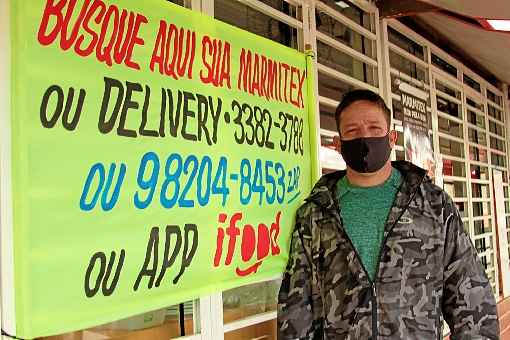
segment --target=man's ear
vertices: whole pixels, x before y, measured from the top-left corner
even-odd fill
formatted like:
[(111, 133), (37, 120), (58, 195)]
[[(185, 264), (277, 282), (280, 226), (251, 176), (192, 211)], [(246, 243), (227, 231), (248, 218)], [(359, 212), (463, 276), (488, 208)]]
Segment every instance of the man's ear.
[(341, 147), (341, 140), (339, 135), (335, 135), (333, 138), (333, 144), (337, 152), (340, 153)]
[(396, 143), (398, 138), (398, 134), (396, 130), (391, 130), (389, 134), (390, 143), (390, 147), (392, 148), (394, 147)]

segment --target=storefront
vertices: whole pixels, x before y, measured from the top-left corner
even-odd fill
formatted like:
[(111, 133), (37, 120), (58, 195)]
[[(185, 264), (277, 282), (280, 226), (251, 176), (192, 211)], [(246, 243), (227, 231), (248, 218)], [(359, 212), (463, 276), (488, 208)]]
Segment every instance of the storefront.
[[(364, 0), (341, 1), (325, 0), (184, 0), (172, 2), (300, 51), (311, 48), (317, 58), (314, 69), (317, 104), (316, 117), (320, 136), (319, 155), (322, 173), (344, 168), (344, 164), (332, 146), (332, 139), (336, 132), (334, 111), (343, 93), (356, 88), (368, 89), (383, 95), (393, 112), (392, 125), (399, 135), (398, 144), (392, 155), (394, 160), (410, 159), (411, 138), (406, 135), (404, 92), (422, 96), (428, 118), (426, 122), (430, 149), (420, 149), (420, 154), (429, 153), (430, 157), (421, 163), (430, 165), (430, 173), (436, 184), (442, 186), (454, 200), (463, 218), (465, 228), (469, 233), (483, 263), (498, 301), (503, 299), (501, 283), (510, 278), (502, 278), (498, 264), (502, 252), (508, 253), (510, 248), (498, 249), (496, 228), (504, 221), (510, 239), (510, 210), (508, 148), (509, 93), (507, 84), (492, 84), (429, 41), (397, 20), (380, 20), (376, 6)], [(89, 329), (62, 335), (40, 338), (48, 340), (87, 339), (117, 339), (121, 340), (155, 339), (276, 339), (276, 299), (280, 282), (278, 275), (272, 279), (217, 293), (134, 317)], [(504, 204), (504, 219), (497, 215), (495, 200)], [(494, 184), (502, 181), (502, 193), (494, 189)], [(161, 6), (166, 6), (165, 1), (161, 0)], [(510, 263), (500, 263), (508, 267)]]

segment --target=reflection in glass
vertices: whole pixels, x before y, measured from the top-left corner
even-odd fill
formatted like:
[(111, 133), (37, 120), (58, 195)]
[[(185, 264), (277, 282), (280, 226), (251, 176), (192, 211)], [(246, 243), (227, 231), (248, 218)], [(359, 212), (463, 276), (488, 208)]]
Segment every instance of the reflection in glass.
[(457, 69), (452, 65), (440, 57), (433, 53), (432, 52), (431, 59), (431, 60), (433, 64), (449, 74), (457, 78)]
[(458, 118), (462, 119), (462, 115), (460, 107), (460, 105), (449, 100), (441, 97), (438, 94), (437, 99), (437, 109), (442, 112), (452, 116)]
[(472, 179), (483, 180), (489, 180), (489, 176), (488, 169), (489, 168), (477, 165), (471, 165), (471, 177)]
[(479, 148), (474, 146), (470, 146), (469, 149), (469, 156), (470, 160), (475, 161), (486, 163), (488, 162), (487, 155), (487, 150), (482, 148)]
[(359, 25), (374, 33), (373, 29), (371, 26), (370, 14), (365, 12), (348, 0), (339, 1), (331, 0), (321, 0), (321, 1), (345, 16)]
[(318, 85), (319, 95), (339, 102), (343, 95), (347, 92), (355, 89), (355, 87), (342, 81), (332, 77), (324, 73), (320, 72), (318, 74)]
[(390, 50), (389, 53), (390, 63), (391, 67), (407, 75), (412, 78), (423, 82), (427, 84), (429, 83), (428, 76), (428, 72), (423, 68), (419, 66), (415, 63), (409, 60)]
[(482, 220), (477, 220), (473, 222), (474, 224), (474, 232), (475, 236), (478, 235), (492, 232), (492, 226), (490, 218), (485, 218)]
[(319, 11), (316, 15), (316, 26), (318, 31), (325, 34), (339, 42), (375, 60), (376, 57), (375, 52), (376, 50), (374, 46), (375, 42), (363, 36), (345, 25), (341, 22), (330, 16), (324, 12)]
[(443, 138), (439, 137), (440, 147), (440, 151), (442, 154), (463, 158), (464, 156), (464, 145), (458, 142), (453, 141)]
[(472, 197), (475, 198), (490, 198), (489, 193), (489, 186), (485, 184), (472, 183), (471, 185), (472, 191)]
[(406, 51), (424, 61), (424, 47), (415, 42), (407, 37), (396, 30), (389, 26), (388, 27), (388, 40), (392, 43), (396, 45)]
[(249, 285), (222, 292), (223, 300), (223, 315), (224, 323), (228, 323), (237, 320), (243, 319), (250, 316), (267, 312), (276, 311), (277, 301), (277, 296), (281, 281), (282, 280), (273, 280)]
[(462, 124), (460, 124), (451, 120), (445, 118), (441, 116), (438, 116), (438, 126), (440, 131), (455, 137), (462, 138), (463, 138), (463, 128)]
[(443, 175), (448, 176), (465, 177), (465, 164), (462, 162), (455, 161), (448, 159), (443, 159)]
[(254, 340), (271, 340), (277, 338), (277, 330), (276, 319), (272, 320), (250, 326), (233, 331), (225, 333), (224, 338), (226, 340), (243, 340), (247, 339)]
[(450, 181), (445, 181), (443, 185), (443, 188), (448, 195), (453, 198), (466, 198), (467, 196), (466, 189), (466, 185), (464, 182)]
[[(214, 8), (215, 18), (242, 29), (292, 48), (298, 49), (297, 38), (297, 29), (286, 24), (237, 1), (223, 0), (214, 0)], [(283, 13), (291, 16), (296, 17), (296, 7), (290, 5), (285, 1), (263, 1), (271, 3), (272, 7), (278, 9)]]
[(473, 89), (478, 92), (481, 93), (481, 88), (480, 83), (479, 83), (467, 75), (465, 74), (463, 74), (464, 83), (466, 84)]
[(341, 73), (352, 77), (365, 83), (376, 86), (377, 84), (377, 78), (375, 68), (364, 63), (347, 54), (328, 45), (320, 41), (317, 41), (318, 62), (323, 65), (327, 66)]
[(482, 116), (468, 109), (467, 111), (468, 117), (468, 121), (472, 124), (476, 126), (481, 128), (485, 128), (485, 118)]
[(155, 311), (149, 312), (88, 329), (57, 336), (39, 338), (38, 340), (101, 340), (105, 339), (126, 340), (143, 340), (147, 339), (160, 340), (166, 340), (195, 334), (193, 315), (198, 316), (200, 314), (198, 302), (189, 301), (184, 303)]
[(473, 143), (480, 144), (484, 146), (487, 146), (486, 133), (475, 129), (469, 128), (468, 133), (469, 137), (469, 141)]
[(473, 202), (472, 207), (473, 205), (473, 215), (474, 217), (485, 216), (490, 215), (490, 206), (488, 202)]

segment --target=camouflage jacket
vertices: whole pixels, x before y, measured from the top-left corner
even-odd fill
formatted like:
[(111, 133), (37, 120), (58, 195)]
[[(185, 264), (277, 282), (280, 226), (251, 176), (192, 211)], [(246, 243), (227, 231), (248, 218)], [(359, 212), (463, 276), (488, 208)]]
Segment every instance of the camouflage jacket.
[(423, 170), (407, 162), (394, 162), (393, 166), (400, 171), (404, 179), (388, 217), (381, 247), (376, 280), (371, 281), (342, 225), (339, 205), (335, 191), (337, 182), (346, 172), (336, 172), (323, 176), (297, 213), (295, 227), (292, 235), (290, 256), (278, 297), (278, 339), (327, 339), (376, 340), (405, 339), (430, 340), (441, 339), (443, 320), (450, 326), (452, 340), (468, 340), (499, 339), (499, 327), (494, 296), (483, 268), (470, 239), (464, 230), (460, 215), (450, 197), (430, 181)]

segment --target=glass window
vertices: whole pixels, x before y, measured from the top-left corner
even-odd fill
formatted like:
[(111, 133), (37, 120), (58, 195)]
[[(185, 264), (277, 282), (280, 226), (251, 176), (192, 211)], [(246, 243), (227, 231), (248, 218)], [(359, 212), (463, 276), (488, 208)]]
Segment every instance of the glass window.
[(482, 216), (486, 216), (491, 215), (489, 202), (473, 202), (473, 216), (476, 217)]
[(225, 333), (224, 338), (226, 340), (256, 339), (262, 339), (260, 340), (271, 339), (277, 339), (277, 330), (276, 319), (257, 324), (229, 332)]
[(506, 167), (506, 157), (502, 155), (493, 153), (491, 153), (491, 164), (495, 166)]
[(370, 19), (370, 14), (365, 12), (348, 0), (341, 1), (331, 0), (321, 0), (321, 1), (337, 11), (364, 28), (373, 32)]
[(492, 232), (492, 226), (491, 219), (489, 218), (484, 218), (486, 219), (474, 221), (474, 236), (478, 235)]
[(485, 117), (476, 113), (475, 112), (468, 109), (467, 111), (468, 119), (469, 123), (481, 128), (485, 128)]
[(502, 122), (504, 121), (502, 111), (496, 108), (490, 104), (488, 104), (488, 115)]
[(391, 27), (388, 26), (388, 40), (399, 47), (413, 55), (423, 60), (425, 59), (424, 52), (424, 47), (405, 36)]
[(491, 90), (487, 89), (487, 99), (488, 99), (493, 102), (500, 106), (502, 106), (502, 97), (497, 95), (493, 92)]
[(465, 232), (469, 234), (470, 233), (469, 228), (469, 221), (463, 221), (463, 224), (464, 230), (467, 231)]
[(447, 159), (443, 158), (443, 175), (448, 176), (465, 177), (465, 166), (464, 162), (460, 162)]
[[(475, 241), (475, 246), (478, 253), (481, 253), (487, 250), (486, 241), (485, 243), (485, 238), (482, 238)], [(485, 257), (483, 257), (481, 258), (485, 260)]]
[(464, 145), (461, 143), (453, 141), (443, 138), (439, 137), (440, 146), (440, 150), (441, 154), (442, 154), (463, 158), (464, 156)]
[(505, 141), (501, 139), (494, 137), (491, 136), (490, 139), (490, 145), (492, 149), (495, 149), (503, 152), (507, 152), (506, 151)]
[(488, 167), (481, 166), (477, 165), (472, 165), (470, 166), (471, 170), (471, 177), (472, 179), (483, 180), (489, 180), (489, 176)]
[[(390, 77), (391, 79), (391, 89), (394, 94), (396, 94), (400, 95), (400, 91), (399, 87), (402, 81), (403, 82), (407, 82), (407, 81), (403, 79), (397, 74), (392, 73)], [(427, 93), (430, 91), (426, 88), (425, 83), (419, 83), (421, 84), (413, 83), (412, 86), (421, 90)], [(430, 108), (430, 96), (427, 100), (427, 107)]]
[[(480, 257), (481, 261), (482, 265), (483, 265), (485, 270), (489, 269), (492, 265), (491, 261), (491, 257), (486, 256), (482, 256)], [(491, 271), (487, 273), (490, 281), (493, 281), (494, 277), (493, 276), (493, 272), (491, 269)]]
[(468, 205), (463, 202), (455, 202), (455, 204), (458, 210), (461, 217), (462, 218), (464, 218), (468, 216), (468, 213), (466, 208), (467, 206)]
[(444, 181), (443, 187), (446, 193), (447, 192), (451, 198), (463, 198), (467, 197), (466, 185), (464, 182), (450, 181)]
[(475, 198), (490, 198), (489, 187), (489, 185), (483, 184), (473, 183), (471, 184), (472, 190), (472, 197)]
[(297, 7), (284, 0), (256, 0), (263, 3), (283, 13), (292, 17), (297, 18)]
[(462, 113), (460, 105), (438, 95), (436, 98), (437, 98), (437, 109), (442, 112), (457, 118), (462, 119)]
[(476, 161), (486, 163), (488, 162), (487, 154), (487, 150), (486, 149), (473, 146), (469, 146), (469, 159), (473, 161)]
[[(264, 37), (295, 49), (298, 49), (297, 38), (297, 29), (288, 25), (237, 1), (223, 0), (214, 0), (214, 8), (215, 18), (242, 29)], [(293, 17), (297, 16), (295, 6), (291, 6), (286, 1), (279, 0), (263, 1), (272, 5), (284, 13)]]
[(38, 340), (55, 340), (88, 339), (95, 340), (104, 339), (127, 340), (150, 339), (158, 340), (169, 339), (185, 336), (194, 335), (195, 331), (193, 315), (197, 316), (200, 314), (198, 301), (195, 302), (189, 301), (184, 303), (166, 308), (142, 314), (85, 330), (69, 333), (65, 335), (54, 337), (43, 337)]
[(390, 63), (391, 67), (407, 75), (412, 78), (423, 82), (427, 84), (429, 83), (428, 76), (428, 71), (425, 69), (419, 66), (415, 63), (409, 60), (390, 50), (389, 55)]
[(320, 128), (336, 132), (337, 130), (335, 116), (335, 108), (333, 108), (327, 105), (321, 104), (319, 105), (320, 113)]
[(456, 78), (457, 78), (457, 69), (453, 66), (438, 56), (436, 54), (432, 53), (431, 60), (434, 65), (444, 71)]
[(492, 249), (492, 238), (490, 237), (486, 237), (475, 240), (475, 247), (478, 253), (480, 253), (484, 252), (489, 249)]
[(489, 121), (489, 131), (495, 134), (504, 138), (505, 136), (504, 126), (498, 123), (491, 121)]
[(469, 140), (470, 142), (483, 145), (486, 146), (487, 144), (486, 137), (486, 133), (478, 130), (469, 128), (468, 130)]
[(375, 68), (360, 61), (351, 56), (328, 45), (320, 41), (317, 41), (318, 61), (320, 63), (342, 73), (350, 76), (365, 83), (372, 85), (377, 86), (377, 77)]
[(319, 95), (337, 101), (339, 101), (345, 93), (354, 89), (355, 87), (342, 81), (332, 77), (324, 73), (320, 72), (318, 74), (318, 89)]
[(480, 110), (480, 111), (484, 112), (484, 108), (483, 104), (480, 103), (473, 99), (469, 97), (466, 98), (466, 103), (476, 109)]
[(449, 86), (438, 80), (436, 80), (436, 88), (437, 90), (455, 98), (459, 99), (461, 98), (461, 94), (460, 92), (449, 87)]
[(318, 12), (316, 16), (316, 26), (318, 31), (325, 34), (339, 42), (350, 47), (355, 50), (376, 60), (376, 52), (374, 43), (376, 43), (353, 30), (334, 18), (323, 12)]
[(259, 314), (276, 311), (277, 305), (277, 296), (281, 282), (281, 280), (273, 280), (247, 285), (222, 292), (223, 302), (223, 315), (224, 323), (228, 323)]
[(456, 137), (463, 138), (463, 125), (440, 116), (438, 116), (438, 126), (440, 131), (452, 136)]
[(479, 83), (470, 77), (465, 74), (463, 74), (464, 83), (470, 87), (478, 92), (481, 92), (481, 88), (480, 83)]

